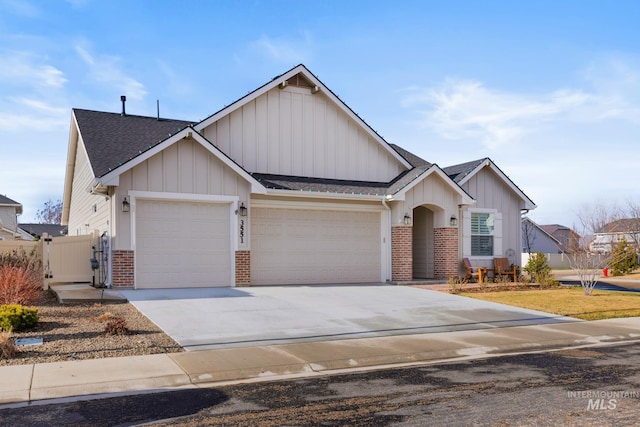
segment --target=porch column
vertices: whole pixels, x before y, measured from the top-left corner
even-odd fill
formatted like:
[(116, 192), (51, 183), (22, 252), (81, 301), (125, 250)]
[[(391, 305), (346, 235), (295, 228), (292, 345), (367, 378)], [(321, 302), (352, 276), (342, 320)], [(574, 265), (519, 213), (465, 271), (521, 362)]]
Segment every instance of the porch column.
[(396, 282), (411, 281), (413, 277), (413, 239), (411, 226), (401, 225), (403, 226), (392, 226), (391, 231), (392, 257), (392, 281)]
[(457, 277), (459, 274), (459, 267), (460, 261), (458, 258), (458, 229), (454, 227), (448, 227), (444, 228), (434, 228), (434, 273), (435, 279), (440, 279), (445, 280), (453, 276)]

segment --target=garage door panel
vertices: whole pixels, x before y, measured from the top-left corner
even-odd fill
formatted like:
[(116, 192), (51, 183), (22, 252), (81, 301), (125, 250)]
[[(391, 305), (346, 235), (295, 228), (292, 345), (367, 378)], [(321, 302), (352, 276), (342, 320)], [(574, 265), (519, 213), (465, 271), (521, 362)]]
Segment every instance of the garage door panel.
[(230, 209), (228, 204), (140, 200), (137, 202), (136, 219), (136, 288), (196, 287), (231, 286), (231, 262)]
[(380, 280), (381, 263), (380, 212), (291, 210), (283, 209), (254, 208), (252, 215), (252, 284), (291, 284), (376, 282)]

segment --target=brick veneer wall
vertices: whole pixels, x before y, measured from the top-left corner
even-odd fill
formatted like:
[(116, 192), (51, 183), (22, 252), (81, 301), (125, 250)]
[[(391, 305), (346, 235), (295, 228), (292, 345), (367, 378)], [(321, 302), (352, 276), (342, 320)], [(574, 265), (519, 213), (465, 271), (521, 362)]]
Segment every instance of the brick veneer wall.
[(412, 226), (393, 226), (391, 230), (392, 258), (392, 281), (396, 282), (412, 280), (413, 272)]
[(250, 254), (250, 251), (235, 251), (235, 277), (236, 285), (249, 285), (251, 282)]
[(435, 279), (447, 279), (452, 276), (459, 276), (458, 243), (458, 228), (434, 228), (434, 273)]
[(134, 252), (130, 250), (112, 250), (112, 285), (116, 287), (134, 287)]

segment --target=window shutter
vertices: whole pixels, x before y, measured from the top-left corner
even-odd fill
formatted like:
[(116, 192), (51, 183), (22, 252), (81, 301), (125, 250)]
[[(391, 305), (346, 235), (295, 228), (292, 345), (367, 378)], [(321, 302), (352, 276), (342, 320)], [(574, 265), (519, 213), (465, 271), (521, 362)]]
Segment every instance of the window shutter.
[(471, 257), (471, 220), (472, 214), (467, 210), (462, 211), (462, 247), (463, 257)]
[(503, 255), (502, 246), (502, 240), (503, 233), (502, 222), (502, 213), (497, 211), (494, 215), (494, 255), (499, 257)]

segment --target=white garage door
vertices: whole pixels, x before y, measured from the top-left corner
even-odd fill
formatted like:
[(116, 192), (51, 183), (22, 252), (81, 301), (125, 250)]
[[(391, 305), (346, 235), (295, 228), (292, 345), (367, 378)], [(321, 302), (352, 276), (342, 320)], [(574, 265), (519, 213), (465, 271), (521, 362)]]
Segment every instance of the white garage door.
[(381, 214), (377, 212), (329, 211), (263, 208), (254, 208), (251, 217), (251, 280), (254, 285), (277, 284), (309, 284), (377, 282), (381, 281)]
[(231, 269), (230, 204), (144, 200), (136, 200), (136, 213), (135, 282), (136, 288), (163, 288), (231, 286)]

